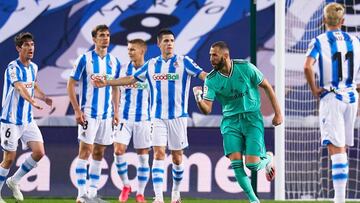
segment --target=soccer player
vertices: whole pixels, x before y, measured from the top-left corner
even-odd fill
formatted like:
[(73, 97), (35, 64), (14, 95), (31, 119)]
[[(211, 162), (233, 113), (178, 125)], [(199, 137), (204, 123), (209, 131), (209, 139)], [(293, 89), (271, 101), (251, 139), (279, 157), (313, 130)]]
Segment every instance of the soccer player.
[[(38, 66), (31, 61), (34, 55), (34, 37), (30, 32), (20, 33), (15, 37), (15, 45), (20, 57), (9, 63), (4, 75), (4, 85), (2, 101), (1, 126), (1, 146), (3, 149), (3, 159), (0, 165), (0, 191), (2, 188), (5, 180), (9, 172), (11, 166), (15, 160), (18, 141), (21, 140), (23, 150), (30, 148), (32, 153), (17, 170), (13, 176), (9, 177), (6, 181), (7, 186), (12, 190), (14, 198), (18, 201), (23, 201), (24, 199), (19, 186), (20, 179), (31, 170), (37, 166), (37, 164), (45, 154), (42, 135), (38, 127), (33, 118), (32, 106), (40, 110), (42, 107), (38, 104), (34, 98), (37, 98), (45, 102), (47, 105), (52, 106), (52, 99), (46, 96), (37, 83), (37, 78)], [(0, 195), (0, 203), (5, 202)]]
[[(149, 84), (146, 82), (138, 82), (133, 84), (120, 87), (120, 95), (121, 99), (119, 115), (120, 123), (114, 137), (114, 158), (118, 173), (124, 185), (121, 193), (119, 197), (119, 202), (127, 202), (131, 188), (129, 182), (127, 170), (127, 162), (124, 155), (131, 138), (133, 135), (133, 144), (138, 155), (139, 163), (137, 170), (138, 185), (136, 198), (136, 202), (142, 203), (146, 202), (144, 195), (144, 191), (149, 178), (150, 169), (149, 166), (149, 149), (151, 146), (151, 125), (150, 121), (149, 88)], [(131, 60), (126, 67), (122, 68), (120, 72), (120, 77), (130, 76), (134, 74), (138, 69), (144, 65), (144, 56), (147, 49), (145, 41), (141, 39), (133, 39), (128, 42), (128, 54)]]
[[(310, 42), (304, 67), (304, 70), (307, 81), (314, 96), (320, 98), (319, 118), (321, 137), (321, 143), (327, 146), (332, 162), (332, 175), (334, 191), (335, 191), (334, 202), (339, 203), (345, 202), (346, 186), (348, 178), (348, 159), (346, 151), (346, 146), (353, 146), (354, 142), (354, 127), (358, 106), (358, 93), (355, 88), (359, 82), (358, 78), (358, 74), (360, 63), (360, 44), (358, 38), (340, 30), (344, 22), (344, 16), (345, 10), (343, 6), (337, 3), (330, 3), (323, 9), (324, 21), (327, 31), (315, 38)], [(319, 67), (319, 86), (316, 84), (313, 67), (317, 59)]]
[(148, 61), (132, 76), (124, 77), (117, 80), (99, 80), (95, 81), (95, 85), (99, 87), (106, 85), (114, 86), (115, 85), (126, 85), (135, 83), (137, 81), (143, 82), (147, 80), (149, 82), (150, 90), (151, 117), (153, 125), (152, 140), (152, 144), (154, 151), (154, 158), (152, 168), (152, 179), (155, 195), (155, 199), (153, 203), (163, 203), (163, 179), (165, 168), (164, 164), (165, 154), (165, 150), (167, 143), (172, 155), (172, 167), (173, 183), (171, 199), (173, 203), (181, 203), (179, 186), (183, 177), (184, 167), (182, 161), (183, 149), (188, 146), (187, 131), (188, 99), (191, 77), (197, 77), (204, 80), (207, 74), (191, 59), (187, 56), (177, 55), (174, 52), (175, 35), (171, 30), (165, 29), (161, 29), (157, 36), (157, 42), (161, 52), (161, 55)]
[(282, 123), (282, 117), (278, 103), (273, 90), (270, 84), (260, 71), (253, 65), (245, 60), (231, 59), (228, 46), (225, 42), (221, 41), (212, 44), (210, 51), (210, 59), (213, 69), (208, 75), (205, 80), (203, 96), (202, 93), (202, 88), (198, 86), (193, 88), (194, 93), (197, 104), (201, 112), (208, 115), (212, 110), (213, 100), (217, 99), (222, 105), (223, 118), (221, 124), (221, 133), (223, 137), (223, 143), (225, 155), (229, 158), (237, 180), (239, 184), (246, 194), (251, 203), (255, 203), (259, 202), (253, 190), (249, 180), (244, 170), (243, 154), (245, 157), (246, 167), (252, 171), (257, 171), (264, 168), (266, 169), (266, 178), (270, 181), (274, 179), (275, 172), (272, 162), (273, 157), (271, 152), (266, 153), (264, 138), (264, 131), (263, 118), (260, 109), (261, 102), (258, 87), (263, 88), (271, 103), (275, 114), (272, 121), (273, 125), (276, 126)]
[[(108, 53), (108, 49), (110, 41), (110, 33), (109, 28), (105, 25), (97, 25), (91, 32), (93, 41), (95, 45), (94, 49), (83, 54), (77, 59), (68, 81), (67, 89), (71, 103), (75, 113), (75, 117), (78, 124), (79, 154), (76, 165), (76, 170), (78, 194), (76, 201), (78, 203), (82, 203), (90, 199), (102, 202), (97, 196), (97, 186), (100, 178), (101, 170), (101, 164), (106, 146), (113, 144), (113, 125), (118, 125), (119, 93), (118, 88), (114, 87), (99, 88), (95, 88), (91, 85), (91, 81), (97, 78), (106, 78), (109, 80), (119, 77), (120, 67), (120, 63), (118, 59)], [(89, 168), (89, 178), (90, 184), (87, 192), (86, 184), (87, 170), (87, 164), (90, 154), (92, 154), (92, 161)], [(80, 84), (79, 104), (76, 97), (75, 86), (78, 81)]]

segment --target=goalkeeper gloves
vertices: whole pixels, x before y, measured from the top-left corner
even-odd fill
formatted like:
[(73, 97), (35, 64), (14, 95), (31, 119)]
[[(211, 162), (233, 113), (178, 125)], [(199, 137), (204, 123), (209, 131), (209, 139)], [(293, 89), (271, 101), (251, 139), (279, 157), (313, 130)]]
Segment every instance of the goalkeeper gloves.
[(202, 87), (200, 86), (195, 86), (194, 88), (193, 86), (193, 91), (196, 102), (199, 102), (203, 100), (202, 95), (203, 94)]

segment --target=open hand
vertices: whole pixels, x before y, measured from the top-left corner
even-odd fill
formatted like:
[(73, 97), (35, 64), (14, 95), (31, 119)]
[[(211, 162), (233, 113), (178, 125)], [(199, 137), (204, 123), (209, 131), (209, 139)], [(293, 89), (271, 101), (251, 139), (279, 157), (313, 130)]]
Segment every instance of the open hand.
[(46, 97), (45, 96), (44, 101), (47, 105), (51, 107), (53, 102), (51, 98), (50, 97)]

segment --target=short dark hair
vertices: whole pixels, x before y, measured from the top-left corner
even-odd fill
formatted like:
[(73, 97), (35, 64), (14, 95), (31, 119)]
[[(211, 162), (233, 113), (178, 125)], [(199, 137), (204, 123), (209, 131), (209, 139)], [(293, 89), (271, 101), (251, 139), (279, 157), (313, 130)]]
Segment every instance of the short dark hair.
[(135, 39), (129, 40), (128, 43), (133, 44), (137, 44), (144, 48), (145, 48), (146, 51), (147, 47), (146, 43), (143, 39), (137, 38)]
[(34, 41), (34, 39), (33, 35), (29, 32), (23, 32), (19, 33), (19, 34), (15, 36), (14, 40), (15, 44), (17, 47), (21, 47), (25, 41), (31, 40)]
[(103, 31), (107, 30), (110, 31), (108, 26), (104, 24), (100, 24), (102, 25), (97, 25), (92, 31), (91, 33), (93, 38), (94, 37), (95, 38), (97, 34), (98, 31)]
[(160, 40), (162, 39), (163, 35), (173, 35), (175, 39), (175, 35), (170, 29), (166, 28), (162, 28), (158, 33), (157, 35), (157, 39)]
[(218, 47), (222, 50), (230, 51), (230, 50), (227, 44), (225, 43), (227, 42), (222, 41), (218, 41), (214, 43), (210, 46), (213, 48)]

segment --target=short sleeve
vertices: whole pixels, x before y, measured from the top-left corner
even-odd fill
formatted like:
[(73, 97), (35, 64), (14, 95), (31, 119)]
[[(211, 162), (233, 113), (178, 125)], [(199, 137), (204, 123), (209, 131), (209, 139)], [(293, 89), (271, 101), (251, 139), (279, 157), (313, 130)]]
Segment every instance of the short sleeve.
[(148, 71), (148, 68), (150, 60), (146, 62), (140, 69), (135, 72), (134, 77), (137, 80), (141, 82), (144, 82), (146, 80), (146, 76)]
[(184, 65), (185, 69), (189, 75), (194, 76), (192, 77), (196, 77), (204, 70), (196, 64), (192, 59), (187, 56), (184, 56)]
[(86, 58), (85, 54), (81, 56), (76, 60), (76, 61), (73, 68), (71, 73), (70, 76), (71, 77), (75, 80), (78, 81), (80, 80), (82, 74), (86, 67)]
[(7, 69), (8, 75), (12, 85), (16, 82), (19, 81), (21, 81), (20, 70), (20, 68), (14, 64), (10, 64)]
[(252, 84), (255, 84), (253, 85), (258, 86), (261, 82), (262, 84), (262, 82), (264, 78), (263, 73), (254, 65), (250, 63), (248, 63), (248, 72), (247, 70), (249, 77), (249, 78)]
[(205, 100), (214, 101), (216, 96), (215, 91), (212, 86), (208, 79), (206, 78), (204, 83), (203, 92), (203, 97)]
[(308, 46), (308, 50), (307, 51), (306, 56), (311, 57), (315, 59), (317, 59), (319, 55), (320, 49), (320, 44), (318, 39), (317, 38), (313, 38), (315, 39), (312, 39)]
[(126, 73), (127, 69), (127, 68), (129, 64), (128, 62), (126, 65), (122, 65), (121, 69), (120, 70), (119, 77), (124, 77), (128, 75)]

